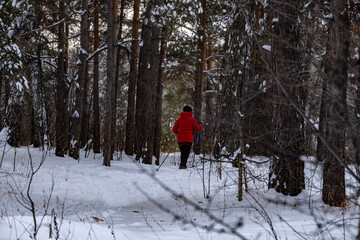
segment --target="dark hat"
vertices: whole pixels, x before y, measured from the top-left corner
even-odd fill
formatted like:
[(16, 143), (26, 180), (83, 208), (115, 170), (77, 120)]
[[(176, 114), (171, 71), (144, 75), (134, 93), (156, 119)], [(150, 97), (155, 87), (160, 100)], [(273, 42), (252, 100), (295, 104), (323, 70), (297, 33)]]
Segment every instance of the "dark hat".
[(184, 112), (192, 112), (192, 108), (189, 106), (184, 106), (183, 109)]

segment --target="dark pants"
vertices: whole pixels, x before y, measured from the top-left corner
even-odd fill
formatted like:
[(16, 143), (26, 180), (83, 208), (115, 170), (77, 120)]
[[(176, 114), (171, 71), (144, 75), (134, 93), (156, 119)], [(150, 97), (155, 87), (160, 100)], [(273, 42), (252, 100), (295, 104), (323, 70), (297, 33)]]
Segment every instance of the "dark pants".
[(187, 160), (189, 156), (191, 150), (192, 144), (193, 143), (187, 142), (183, 142), (178, 144), (180, 148), (181, 154), (181, 164), (179, 165), (186, 166)]

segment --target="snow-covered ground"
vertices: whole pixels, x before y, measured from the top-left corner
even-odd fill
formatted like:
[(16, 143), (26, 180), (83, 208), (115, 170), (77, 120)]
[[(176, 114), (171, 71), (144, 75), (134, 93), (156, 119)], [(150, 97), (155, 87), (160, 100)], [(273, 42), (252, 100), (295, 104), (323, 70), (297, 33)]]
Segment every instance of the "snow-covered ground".
[[(27, 207), (32, 206), (26, 193), (29, 180), (30, 158), (35, 168), (44, 156), (45, 162), (34, 176), (29, 194), (35, 204), (38, 233), (36, 239), (49, 239), (52, 232), (52, 239), (93, 239), (103, 240), (112, 239), (134, 239), (138, 240), (151, 239), (173, 240), (186, 239), (265, 239), (355, 239), (358, 232), (359, 216), (359, 208), (350, 203), (345, 209), (334, 208), (321, 204), (321, 165), (315, 165), (310, 161), (306, 161), (306, 190), (296, 197), (286, 197), (271, 190), (267, 190), (268, 165), (248, 164), (247, 185), (249, 192), (245, 193), (241, 202), (237, 201), (237, 170), (223, 162), (220, 175), (219, 163), (201, 165), (199, 158), (195, 159), (196, 166), (185, 170), (178, 170), (179, 153), (171, 154), (159, 171), (155, 165), (147, 165), (136, 163), (133, 158), (119, 153), (115, 155), (110, 167), (102, 166), (102, 154), (85, 156), (85, 152), (81, 153), (80, 162), (68, 157), (60, 158), (55, 156), (54, 151), (45, 152), (34, 148), (13, 148), (7, 147), (4, 152), (4, 147), (0, 152), (2, 165), (0, 171), (0, 240), (17, 239), (29, 239), (34, 230), (34, 221)], [(209, 192), (211, 198), (204, 198)], [(48, 206), (46, 215), (43, 211)], [(191, 163), (193, 155), (189, 155)]]

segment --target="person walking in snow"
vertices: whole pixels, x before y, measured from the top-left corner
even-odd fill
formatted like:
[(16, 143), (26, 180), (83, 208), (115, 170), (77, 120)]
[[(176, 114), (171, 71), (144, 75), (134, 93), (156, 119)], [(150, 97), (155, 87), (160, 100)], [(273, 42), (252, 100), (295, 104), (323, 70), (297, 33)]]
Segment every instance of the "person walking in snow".
[(179, 168), (182, 169), (186, 169), (187, 160), (189, 156), (193, 141), (193, 131), (195, 130), (199, 133), (202, 129), (202, 123), (197, 123), (197, 121), (193, 117), (192, 112), (192, 108), (189, 106), (185, 106), (180, 114), (180, 116), (176, 121), (172, 129), (172, 130), (177, 136), (177, 141), (180, 148), (181, 154), (181, 162)]

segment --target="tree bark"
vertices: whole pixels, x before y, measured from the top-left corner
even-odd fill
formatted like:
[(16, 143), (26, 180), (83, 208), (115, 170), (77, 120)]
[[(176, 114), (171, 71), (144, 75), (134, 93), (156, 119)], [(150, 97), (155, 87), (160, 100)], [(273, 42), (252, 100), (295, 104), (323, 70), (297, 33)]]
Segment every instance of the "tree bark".
[[(58, 62), (56, 92), (56, 150), (55, 152), (56, 156), (63, 157), (65, 152), (64, 147), (65, 149), (65, 144), (66, 134), (67, 134), (65, 125), (66, 121), (65, 117), (66, 105), (66, 99), (65, 76), (65, 23), (63, 22), (58, 25), (58, 52), (59, 50)], [(59, 8), (60, 12), (59, 17), (59, 21), (65, 18), (65, 0), (59, 0)]]
[(250, 146), (247, 152), (248, 155), (252, 156), (257, 155), (266, 156), (270, 156), (271, 148), (271, 124), (272, 104), (270, 104), (271, 93), (272, 77), (267, 74), (265, 64), (262, 58), (266, 58), (266, 56), (262, 56), (257, 41), (264, 42), (269, 42), (269, 38), (266, 32), (266, 22), (261, 21), (267, 13), (264, 7), (260, 4), (253, 2), (250, 6), (251, 12), (253, 12), (255, 16), (254, 28), (259, 39), (251, 39), (251, 47), (250, 62), (249, 77), (244, 85), (248, 86), (246, 90), (246, 98), (251, 100), (244, 102), (243, 112), (244, 116), (244, 135), (246, 143)]
[[(349, 122), (350, 130), (348, 131), (352, 141), (354, 152), (352, 156), (353, 162), (355, 165), (360, 166), (360, 146), (360, 131), (360, 58), (358, 57), (355, 62), (355, 77), (354, 82), (355, 80), (354, 88), (356, 89), (355, 92), (354, 107), (355, 105), (354, 111), (351, 117), (351, 122)], [(354, 28), (353, 33), (355, 35), (354, 39), (360, 39), (360, 28), (359, 24), (354, 24)], [(350, 15), (353, 22), (360, 22), (360, 16), (357, 11), (353, 11)], [(356, 40), (354, 43), (357, 48), (357, 52), (359, 55), (360, 47), (360, 42)], [(350, 5), (349, 9), (354, 9), (355, 2)], [(358, 176), (360, 176), (360, 167), (358, 167), (357, 172)], [(359, 239), (360, 237), (360, 224), (359, 226)], [(350, 120), (350, 114), (349, 117)]]
[[(69, 85), (67, 81), (68, 80), (65, 80), (66, 86), (66, 106), (64, 120), (65, 118), (65, 132), (67, 133), (64, 140), (64, 149), (66, 153), (69, 153), (70, 142), (71, 138), (70, 123), (70, 115), (69, 106), (71, 105), (69, 95), (70, 91), (69, 90)], [(69, 66), (69, 41), (67, 37), (68, 35), (69, 37), (69, 27), (70, 23), (65, 22), (65, 49), (64, 70), (65, 74), (67, 74)]]
[[(1, 104), (0, 111), (0, 132), (3, 128), (3, 118), (5, 109), (4, 108), (5, 105), (4, 102), (1, 101), (1, 98), (0, 100)], [(4, 70), (0, 69), (0, 96), (4, 95), (3, 94), (3, 71)]]
[(346, 202), (345, 187), (345, 173), (344, 169), (345, 161), (345, 143), (346, 127), (348, 123), (347, 103), (346, 102), (349, 48), (349, 36), (350, 23), (348, 17), (348, 10), (347, 1), (337, 0), (332, 0), (330, 6), (333, 18), (329, 19), (328, 41), (329, 51), (325, 54), (329, 59), (329, 71), (325, 73), (327, 80), (327, 86), (325, 99), (325, 103), (328, 108), (326, 125), (327, 141), (328, 146), (337, 154), (341, 162), (339, 162), (333, 154), (327, 149), (324, 155), (323, 180), (322, 199), (324, 203), (333, 206), (341, 206)]
[(137, 73), (138, 50), (139, 44), (138, 40), (139, 34), (139, 18), (140, 0), (134, 0), (134, 10), (132, 32), (132, 39), (133, 39), (131, 47), (130, 72), (129, 74), (128, 93), (127, 120), (126, 121), (126, 134), (125, 153), (128, 155), (133, 155), (134, 151), (135, 141), (136, 136), (135, 127), (135, 97), (136, 93)]
[[(100, 144), (100, 117), (99, 94), (99, 56), (97, 53), (94, 57), (94, 61), (93, 86), (93, 149), (94, 153), (100, 153), (101, 149)], [(99, 47), (99, 11), (100, 7), (99, 4), (99, 0), (95, 0), (94, 3), (95, 8), (94, 13), (94, 51), (96, 51)]]
[(89, 26), (90, 28), (89, 19), (89, 9), (87, 5), (86, 20), (86, 28), (82, 29), (82, 33), (84, 33), (84, 39), (80, 39), (81, 43), (81, 48), (85, 50), (83, 55), (84, 56), (80, 57), (81, 61), (85, 60), (85, 62), (84, 66), (81, 66), (81, 71), (78, 73), (82, 75), (81, 77), (81, 81), (83, 86), (82, 89), (82, 108), (81, 106), (82, 112), (81, 120), (80, 143), (80, 148), (84, 148), (87, 145), (88, 141), (88, 126), (89, 122), (88, 120), (89, 116), (88, 99), (88, 65), (89, 39)]
[(272, 164), (270, 170), (270, 176), (269, 187), (286, 195), (296, 196), (301, 193), (305, 186), (304, 169), (304, 163), (300, 158), (304, 153), (304, 121), (300, 115), (292, 105), (294, 102), (304, 113), (304, 105), (303, 107), (304, 95), (303, 90), (304, 84), (301, 78), (302, 66), (302, 58), (299, 49), (300, 42), (299, 33), (299, 24), (297, 20), (299, 15), (298, 10), (297, 0), (293, 0), (287, 1), (284, 0), (280, 1), (273, 1), (273, 19), (279, 19), (275, 22), (272, 47), (273, 66), (278, 80), (273, 90), (274, 109), (273, 118), (273, 139), (274, 147)]
[[(305, 37), (306, 41), (306, 52), (304, 64), (304, 71), (303, 75), (305, 84), (304, 97), (305, 95), (304, 104), (306, 110), (308, 118), (312, 119), (317, 107), (314, 103), (316, 100), (313, 96), (316, 94), (313, 94), (314, 90), (311, 83), (312, 81), (312, 59), (314, 55), (313, 47), (315, 31), (314, 27), (316, 18), (312, 17), (308, 17), (314, 15), (314, 8), (315, 4), (311, 4), (307, 12), (302, 20), (306, 24), (302, 24), (302, 31), (306, 33)], [(310, 156), (316, 153), (314, 146), (313, 136), (313, 131), (309, 124), (305, 124), (305, 145), (304, 149), (305, 151), (305, 155)]]
[[(44, 146), (44, 139), (45, 125), (44, 127), (45, 121), (44, 116), (46, 115), (45, 110), (44, 102), (43, 71), (41, 59), (42, 44), (38, 43), (34, 52), (34, 55), (36, 55), (36, 59), (34, 60), (32, 84), (33, 90), (34, 123), (33, 134), (33, 141), (34, 147)], [(39, 29), (42, 19), (41, 0), (35, 0), (35, 14), (34, 29)]]
[[(206, 48), (206, 0), (201, 0), (201, 6), (203, 11), (198, 15), (200, 21), (198, 31), (198, 43), (199, 53), (198, 58), (196, 63), (195, 82), (195, 91), (194, 112), (194, 118), (199, 122), (201, 122), (202, 102), (202, 98), (201, 98), (203, 90), (203, 73), (205, 68)], [(197, 139), (197, 134), (194, 134), (194, 143), (198, 142), (194, 146), (194, 151), (196, 154), (200, 154), (201, 144), (201, 139), (199, 134), (199, 139)]]
[(70, 156), (75, 159), (79, 159), (80, 148), (83, 144), (81, 141), (83, 140), (81, 135), (84, 113), (84, 97), (86, 97), (85, 86), (87, 79), (87, 68), (88, 46), (88, 0), (82, 0), (81, 10), (82, 14), (81, 13), (80, 46), (79, 58), (80, 62), (79, 68), (78, 79), (77, 84), (75, 92), (75, 110), (72, 116), (73, 117), (72, 138), (72, 145), (70, 151)]
[[(325, 157), (326, 148), (325, 143), (320, 139), (322, 138), (326, 139), (327, 138), (326, 131), (327, 112), (328, 112), (326, 104), (326, 94), (327, 83), (325, 79), (324, 78), (322, 85), (321, 99), (319, 115), (319, 134), (317, 138), (317, 142), (316, 155), (317, 159), (319, 162), (323, 162)], [(325, 66), (325, 72), (329, 72), (326, 69), (327, 67), (328, 69), (328, 65)]]
[[(205, 92), (210, 91), (205, 94), (205, 111), (204, 122), (205, 122), (203, 131), (204, 131), (202, 144), (203, 152), (204, 153), (210, 154), (212, 150), (213, 142), (215, 131), (215, 126), (216, 120), (217, 118), (215, 108), (213, 102), (213, 95), (210, 90), (212, 89), (211, 81), (210, 77), (206, 77), (206, 79), (204, 75), (204, 81), (206, 81)], [(206, 68), (207, 72), (210, 72), (213, 64), (212, 57), (213, 54), (212, 45), (210, 41), (208, 41), (208, 44), (206, 54)]]
[(162, 104), (163, 90), (163, 86), (165, 66), (166, 65), (165, 61), (167, 52), (168, 32), (168, 26), (169, 22), (167, 21), (165, 25), (162, 29), (161, 37), (160, 50), (160, 57), (159, 72), (156, 89), (155, 111), (154, 130), (154, 155), (156, 159), (156, 165), (159, 165), (160, 159), (160, 153), (162, 130)]
[(162, 0), (151, 0), (147, 3), (144, 22), (142, 28), (142, 39), (143, 45), (140, 49), (139, 62), (139, 68), (136, 109), (137, 143), (137, 148), (136, 159), (143, 158), (143, 163), (148, 164), (152, 164), (152, 159), (154, 148), (154, 109), (156, 94), (156, 83), (158, 79), (160, 59), (159, 47), (160, 45), (160, 30), (157, 24), (157, 16), (153, 14), (152, 10), (161, 4)]
[(112, 158), (112, 128), (114, 100), (115, 72), (114, 70), (116, 65), (117, 33), (116, 24), (117, 12), (117, 8), (118, 4), (117, 0), (108, 0), (108, 19), (107, 17), (108, 25), (108, 32), (107, 41), (108, 45), (107, 54), (107, 71), (106, 94), (106, 116), (104, 130), (105, 128), (104, 141), (104, 166), (110, 166), (110, 161)]
[[(119, 46), (117, 46), (116, 50), (116, 54), (115, 75), (115, 83), (113, 91), (114, 91), (114, 99), (113, 110), (112, 131), (112, 155), (114, 151), (114, 150), (119, 148), (118, 147), (118, 141), (122, 140), (119, 138), (116, 126), (117, 108), (118, 89), (119, 85), (119, 76), (120, 60), (120, 56), (121, 50)], [(122, 37), (122, 33), (124, 14), (125, 0), (121, 0), (120, 14), (119, 21), (119, 27), (117, 36), (117, 40), (120, 41)]]

